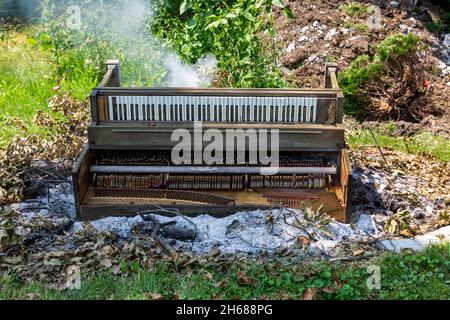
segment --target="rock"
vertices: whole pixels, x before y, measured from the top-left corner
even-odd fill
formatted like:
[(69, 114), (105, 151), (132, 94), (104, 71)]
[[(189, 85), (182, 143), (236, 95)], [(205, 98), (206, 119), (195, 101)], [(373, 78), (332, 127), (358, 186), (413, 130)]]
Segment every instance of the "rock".
[(412, 213), (413, 218), (416, 219), (422, 219), (426, 216), (425, 215), (422, 209), (418, 208), (416, 208)]
[(308, 60), (310, 63), (314, 62), (318, 59), (317, 55), (314, 54), (312, 55), (308, 58)]
[(418, 236), (414, 239), (423, 246), (427, 246), (431, 244), (445, 242), (449, 242), (450, 240), (450, 226), (446, 226), (432, 232), (419, 236)]
[(446, 34), (444, 38), (443, 45), (447, 47), (450, 51), (450, 34)]
[(394, 8), (398, 8), (400, 5), (400, 3), (396, 1), (391, 1), (389, 4), (390, 6)]
[(306, 26), (300, 29), (300, 33), (304, 33), (309, 30), (310, 27), (308, 26)]
[(376, 227), (374, 221), (370, 215), (366, 214), (361, 214), (359, 218), (356, 222), (355, 224), (357, 228), (366, 233), (370, 235), (376, 235), (377, 231), (376, 232)]
[(317, 20), (313, 22), (313, 27), (316, 28), (320, 28), (320, 25), (319, 20), (318, 22)]
[(331, 28), (325, 36), (324, 39), (326, 41), (331, 41), (338, 33), (337, 29), (335, 28), (332, 28), (332, 30)]
[(358, 54), (364, 54), (369, 52), (369, 48), (370, 38), (367, 36), (355, 36), (357, 37), (353, 37), (348, 40), (347, 39), (346, 46), (347, 48), (351, 48), (352, 51)]
[(421, 251), (425, 249), (428, 245), (445, 242), (450, 242), (450, 226), (446, 226), (437, 230), (421, 236), (417, 236), (416, 238), (412, 239), (406, 239), (384, 240), (380, 241), (381, 246), (385, 249), (391, 251), (399, 252), (403, 249), (411, 249), (415, 251)]
[(286, 49), (286, 52), (289, 53), (293, 51), (294, 51), (296, 46), (295, 47), (295, 42), (291, 42), (293, 43), (290, 43)]
[(393, 240), (384, 240), (380, 241), (381, 246), (385, 249), (391, 251), (393, 251), (397, 253), (401, 252), (404, 249), (411, 249), (415, 251), (420, 251), (424, 249), (424, 246), (418, 242), (414, 239), (395, 239)]
[(306, 36), (302, 36), (299, 38), (299, 42), (303, 42), (307, 40), (309, 38)]

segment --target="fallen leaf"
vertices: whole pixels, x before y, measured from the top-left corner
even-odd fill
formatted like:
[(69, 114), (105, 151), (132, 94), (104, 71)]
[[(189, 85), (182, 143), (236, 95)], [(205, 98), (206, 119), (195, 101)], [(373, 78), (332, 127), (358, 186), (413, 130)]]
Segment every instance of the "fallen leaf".
[(400, 233), (401, 236), (402, 234), (402, 236), (410, 238), (414, 236), (413, 235), (412, 232), (408, 229), (404, 229), (406, 230), (402, 230)]
[(360, 256), (360, 255), (364, 254), (365, 250), (361, 249), (359, 249), (354, 251), (353, 250), (353, 255), (356, 256)]
[(305, 292), (303, 296), (303, 300), (314, 300), (316, 296), (317, 292), (317, 289), (315, 288), (308, 288)]
[(305, 246), (309, 245), (310, 241), (310, 239), (308, 237), (304, 236), (299, 236), (297, 239), (297, 243), (301, 246)]
[(158, 293), (154, 293), (146, 292), (143, 294), (150, 300), (160, 300), (162, 299), (162, 295)]
[(259, 284), (259, 280), (256, 278), (247, 276), (246, 273), (241, 271), (237, 273), (237, 279), (240, 284), (248, 285), (252, 286), (256, 286)]

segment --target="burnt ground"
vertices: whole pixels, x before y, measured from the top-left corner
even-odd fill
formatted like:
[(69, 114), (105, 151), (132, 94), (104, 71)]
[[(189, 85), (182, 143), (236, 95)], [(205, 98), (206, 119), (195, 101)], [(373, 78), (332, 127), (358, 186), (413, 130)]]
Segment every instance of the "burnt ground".
[(370, 14), (364, 14), (358, 17), (348, 16), (340, 7), (347, 1), (327, 0), (289, 0), (287, 2), (295, 17), (289, 20), (280, 12), (277, 16), (276, 21), (277, 37), (276, 42), (278, 47), (282, 52), (281, 58), (283, 71), (286, 77), (299, 87), (318, 87), (323, 86), (323, 73), (325, 62), (338, 62), (340, 70), (346, 69), (355, 58), (363, 54), (370, 55), (374, 53), (379, 43), (389, 35), (397, 33), (412, 33), (420, 35), (427, 47), (422, 50), (421, 54), (424, 66), (428, 71), (428, 75), (431, 86), (426, 103), (431, 104), (437, 111), (435, 115), (430, 115), (412, 127), (415, 131), (422, 130), (449, 134), (450, 108), (450, 49), (449, 44), (450, 34), (445, 41), (445, 34), (427, 31), (426, 25), (444, 13), (438, 8), (434, 7), (425, 1), (419, 1), (416, 7), (391, 5), (389, 1), (380, 1), (374, 0), (357, 2), (377, 5), (381, 10), (381, 29), (376, 31), (362, 30), (357, 26), (366, 25)]

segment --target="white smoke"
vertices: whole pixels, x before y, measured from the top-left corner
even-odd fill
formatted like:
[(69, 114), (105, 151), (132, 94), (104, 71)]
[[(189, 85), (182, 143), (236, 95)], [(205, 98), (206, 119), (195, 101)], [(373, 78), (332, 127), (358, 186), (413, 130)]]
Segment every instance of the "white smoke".
[(208, 55), (200, 60), (193, 66), (185, 63), (177, 56), (171, 53), (164, 61), (165, 66), (168, 71), (167, 79), (170, 87), (204, 87), (210, 85), (210, 84), (214, 78), (214, 74), (217, 68), (217, 61), (214, 56)]
[[(87, 2), (83, 0), (79, 3), (81, 14), (81, 27), (79, 33), (92, 34), (94, 39), (105, 39), (119, 56), (112, 56), (107, 58), (121, 60), (125, 83), (132, 86), (142, 86), (143, 78), (153, 86), (186, 87), (200, 87), (209, 86), (214, 78), (214, 74), (217, 68), (217, 60), (211, 55), (202, 58), (194, 65), (187, 64), (172, 50), (168, 49), (161, 40), (150, 34), (147, 27), (150, 23), (154, 14), (151, 0), (112, 0), (108, 1), (98, 0), (91, 0)], [(135, 74), (126, 70), (129, 66), (128, 61), (132, 61), (140, 71)], [(125, 77), (131, 73), (131, 77)], [(73, 5), (73, 0), (69, 3)]]

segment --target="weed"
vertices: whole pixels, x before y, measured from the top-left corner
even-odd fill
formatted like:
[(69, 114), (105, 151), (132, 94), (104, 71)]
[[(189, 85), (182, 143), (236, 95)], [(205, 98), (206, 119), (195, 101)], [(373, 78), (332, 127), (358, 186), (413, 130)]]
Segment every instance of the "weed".
[(344, 23), (343, 27), (349, 29), (353, 29), (363, 34), (368, 34), (370, 31), (368, 26), (367, 23), (361, 22), (356, 23), (354, 22), (349, 22), (349, 21)]
[[(450, 141), (445, 137), (428, 132), (420, 132), (410, 137), (395, 137), (375, 131), (374, 134), (381, 147), (397, 150), (414, 154), (431, 156), (437, 159), (437, 160), (445, 163), (450, 161)], [(367, 145), (373, 145), (374, 141), (370, 131), (363, 130), (347, 137), (348, 142), (351, 148), (356, 148)]]
[(365, 15), (369, 12), (369, 5), (356, 2), (351, 2), (349, 3), (341, 6), (340, 9), (344, 11), (348, 16), (359, 18)]

